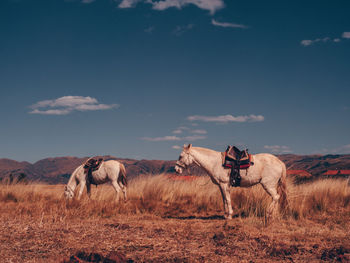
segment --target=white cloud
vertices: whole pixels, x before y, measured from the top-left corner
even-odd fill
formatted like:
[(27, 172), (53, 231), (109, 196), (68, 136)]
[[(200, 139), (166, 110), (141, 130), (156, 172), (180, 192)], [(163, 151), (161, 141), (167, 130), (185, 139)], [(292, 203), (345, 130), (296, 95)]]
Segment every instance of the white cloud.
[(347, 154), (345, 153), (349, 154), (350, 152), (350, 144), (349, 144), (342, 146), (336, 149), (335, 152), (343, 154)]
[(325, 149), (324, 151), (327, 153), (338, 154), (350, 154), (350, 144), (346, 144), (348, 145), (344, 145), (334, 149), (330, 150)]
[(135, 7), (136, 4), (142, 0), (122, 0), (122, 2), (117, 6), (120, 8), (130, 8)]
[[(303, 40), (299, 43), (301, 43), (301, 45), (305, 46), (309, 46), (315, 44), (313, 43), (321, 42), (325, 42), (323, 43), (328, 42), (332, 40), (328, 37), (324, 37), (326, 38), (319, 38), (312, 40)], [(337, 42), (336, 40), (335, 42)]]
[(301, 45), (305, 46), (309, 46), (313, 44), (313, 41), (311, 40), (302, 40), (301, 43)]
[(343, 38), (350, 39), (350, 32), (343, 32), (342, 37)]
[(153, 137), (155, 138), (148, 137), (144, 137), (140, 139), (147, 141), (152, 141), (156, 142), (161, 141), (177, 141), (181, 140), (181, 138), (176, 136), (164, 136), (162, 137)]
[(247, 116), (234, 116), (230, 115), (212, 116), (207, 116), (195, 115), (187, 117), (187, 120), (191, 121), (195, 121), (214, 122), (220, 123), (237, 122), (257, 122), (264, 121), (264, 116), (260, 115), (252, 115), (254, 114)]
[(204, 136), (198, 135), (195, 135), (191, 136), (187, 136), (182, 138), (183, 140), (188, 141), (192, 141), (205, 139), (208, 137)]
[(118, 107), (120, 105), (114, 104), (102, 104), (98, 103), (97, 99), (91, 97), (75, 96), (65, 96), (52, 100), (48, 100), (40, 101), (29, 107), (33, 110), (28, 113), (34, 114), (53, 115), (66, 115), (74, 111), (83, 111), (102, 110), (106, 110)]
[(130, 8), (135, 7), (137, 3), (142, 2), (146, 3), (151, 4), (153, 9), (161, 11), (165, 10), (169, 8), (175, 8), (180, 9), (188, 5), (194, 5), (201, 9), (210, 11), (210, 14), (214, 14), (217, 10), (224, 8), (224, 1), (222, 0), (160, 0), (122, 0), (122, 2), (117, 6), (120, 8)]
[(181, 134), (183, 131), (181, 129), (177, 129), (175, 130), (171, 133), (177, 134)]
[(232, 23), (224, 22), (219, 22), (214, 19), (212, 19), (211, 22), (214, 26), (216, 26), (228, 28), (244, 28), (242, 29), (248, 28), (248, 26), (241, 24)]
[(283, 154), (290, 153), (292, 152), (288, 146), (272, 145), (265, 145), (264, 148), (268, 150), (272, 153), (277, 154)]
[(175, 134), (180, 134), (184, 132), (184, 131), (188, 131), (189, 129), (190, 128), (183, 126), (181, 126), (179, 127), (173, 131), (171, 132)]
[(70, 113), (70, 111), (65, 109), (59, 110), (46, 110), (42, 111), (42, 110), (35, 109), (29, 113), (34, 114), (51, 115), (65, 115)]
[(183, 148), (177, 145), (173, 145), (175, 146), (172, 146), (172, 148), (178, 150), (178, 149), (182, 149)]
[(313, 152), (316, 154), (350, 154), (350, 144), (348, 144), (335, 148), (332, 149), (328, 148), (324, 148), (320, 150)]
[(350, 39), (350, 32), (343, 32), (341, 37), (342, 38), (338, 37), (333, 39), (329, 38), (331, 37), (318, 38), (311, 40), (302, 40), (300, 43), (301, 45), (306, 46), (310, 46), (315, 44), (316, 43), (321, 42), (325, 43), (328, 42), (332, 42), (337, 43), (341, 42), (341, 38)]
[(193, 130), (189, 131), (192, 133), (199, 134), (207, 134), (207, 131), (202, 129), (195, 129), (197, 130)]
[(207, 139), (206, 138), (205, 136), (194, 135), (192, 136), (179, 137), (177, 136), (172, 136), (154, 137), (145, 137), (141, 138), (142, 140), (155, 142), (166, 141), (179, 141), (183, 140), (187, 141), (191, 141), (203, 139)]

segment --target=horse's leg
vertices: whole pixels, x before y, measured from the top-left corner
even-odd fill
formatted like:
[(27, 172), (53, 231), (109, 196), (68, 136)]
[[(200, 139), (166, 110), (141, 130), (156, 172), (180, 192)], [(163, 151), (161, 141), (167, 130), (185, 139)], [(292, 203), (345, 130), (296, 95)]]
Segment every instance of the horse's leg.
[(79, 201), (83, 193), (84, 188), (86, 184), (86, 181), (84, 180), (83, 179), (80, 183), (80, 187), (78, 195), (78, 199)]
[(87, 190), (87, 194), (90, 199), (91, 199), (91, 184), (90, 183), (86, 183)]
[(226, 190), (224, 188), (224, 184), (219, 184), (218, 187), (219, 185), (220, 192), (222, 196), (223, 200), (224, 210), (224, 217), (227, 219), (229, 219), (229, 211), (228, 204), (226, 196)]
[(228, 212), (228, 216), (227, 219), (232, 219), (233, 211), (231, 202), (231, 198), (230, 187), (228, 184), (224, 184), (223, 189), (226, 196)]
[(267, 211), (267, 218), (275, 217), (278, 210), (278, 203), (280, 196), (277, 191), (277, 189), (276, 185), (266, 185), (262, 184), (263, 187), (266, 191), (272, 198), (272, 201)]
[(127, 191), (126, 186), (122, 185), (120, 185), (120, 187), (123, 193), (124, 197), (124, 200), (126, 203), (127, 199)]
[(116, 180), (114, 181), (112, 181), (112, 185), (116, 192), (117, 197), (116, 198), (117, 203), (119, 200), (119, 193), (121, 188)]

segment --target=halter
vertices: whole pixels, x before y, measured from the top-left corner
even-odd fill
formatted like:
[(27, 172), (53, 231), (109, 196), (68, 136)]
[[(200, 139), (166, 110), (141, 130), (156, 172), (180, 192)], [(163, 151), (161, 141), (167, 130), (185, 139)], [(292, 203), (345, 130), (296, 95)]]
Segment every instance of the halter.
[[(186, 169), (186, 164), (182, 162), (179, 160), (176, 162), (176, 165), (182, 167), (180, 168)], [(200, 165), (190, 153), (188, 152), (189, 153), (185, 153), (193, 158), (193, 162), (199, 166), (200, 166)]]
[(178, 166), (184, 169), (186, 169), (186, 167), (184, 163), (182, 163), (178, 160), (176, 163), (176, 166)]

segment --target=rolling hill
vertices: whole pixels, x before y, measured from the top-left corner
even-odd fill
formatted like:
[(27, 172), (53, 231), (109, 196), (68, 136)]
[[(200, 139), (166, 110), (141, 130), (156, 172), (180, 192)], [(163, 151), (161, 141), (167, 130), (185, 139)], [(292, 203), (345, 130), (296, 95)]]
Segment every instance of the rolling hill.
[[(0, 180), (16, 180), (39, 181), (52, 184), (57, 183), (66, 183), (74, 169), (85, 161), (88, 157), (81, 158), (69, 156), (65, 157), (45, 158), (32, 164), (28, 162), (18, 162), (14, 160), (6, 159), (0, 159)], [(288, 154), (277, 156), (287, 164), (287, 169), (300, 170), (305, 170), (312, 174), (314, 177), (318, 177), (328, 170), (350, 170), (350, 155), (296, 155)], [(174, 169), (175, 161), (155, 160), (139, 160), (120, 158), (106, 155), (102, 157), (106, 160), (113, 159), (120, 161), (125, 165), (129, 179), (144, 174), (174, 173)], [(187, 174), (192, 174), (199, 175), (206, 173), (197, 167), (191, 167)]]

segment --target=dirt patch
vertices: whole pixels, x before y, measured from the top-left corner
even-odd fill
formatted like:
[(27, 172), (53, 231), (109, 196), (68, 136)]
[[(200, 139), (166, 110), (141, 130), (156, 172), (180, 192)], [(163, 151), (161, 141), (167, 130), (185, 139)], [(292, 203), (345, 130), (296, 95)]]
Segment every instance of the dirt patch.
[(83, 263), (87, 262), (104, 263), (130, 263), (134, 262), (133, 260), (129, 259), (127, 259), (125, 255), (119, 252), (113, 252), (109, 253), (106, 257), (98, 253), (80, 251), (75, 254), (71, 256), (67, 259), (64, 260), (60, 263)]
[(329, 249), (324, 249), (321, 256), (321, 260), (328, 261), (348, 262), (350, 262), (350, 250), (349, 248), (345, 248), (342, 246), (338, 246), (340, 247), (336, 247)]
[(280, 244), (275, 247), (269, 248), (267, 251), (267, 255), (272, 256), (270, 257), (278, 258), (284, 260), (289, 260), (293, 262), (293, 255), (298, 254), (299, 250), (297, 246), (293, 245), (292, 246), (288, 246), (285, 244)]

